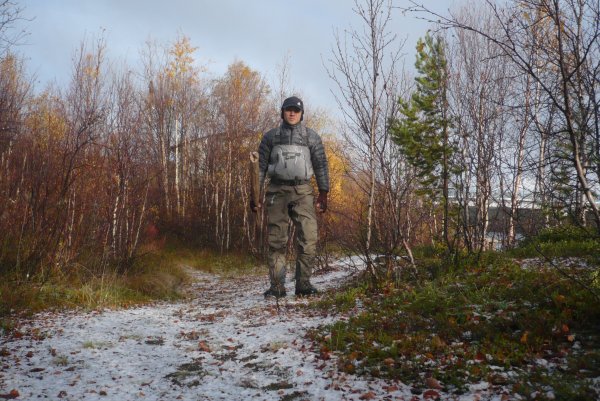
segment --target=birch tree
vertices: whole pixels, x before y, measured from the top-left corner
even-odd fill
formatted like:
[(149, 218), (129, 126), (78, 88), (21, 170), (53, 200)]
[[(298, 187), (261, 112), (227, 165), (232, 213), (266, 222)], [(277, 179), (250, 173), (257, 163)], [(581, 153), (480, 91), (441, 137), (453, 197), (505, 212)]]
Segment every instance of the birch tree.
[[(596, 195), (600, 177), (597, 172), (597, 149), (595, 145), (598, 134), (597, 106), (599, 97), (597, 79), (600, 68), (600, 50), (598, 44), (600, 37), (600, 2), (596, 0), (530, 0), (512, 1), (501, 7), (491, 0), (485, 0), (485, 7), (493, 15), (499, 29), (488, 31), (458, 17), (440, 15), (413, 1), (413, 11), (435, 18), (442, 27), (471, 31), (496, 44), (504, 56), (508, 57), (514, 66), (538, 84), (543, 95), (556, 111), (551, 130), (556, 139), (563, 138), (568, 144), (568, 158), (573, 174), (573, 189), (582, 193), (581, 216), (585, 216), (585, 210), (589, 210), (594, 220), (596, 231), (600, 232), (600, 212)], [(540, 37), (535, 27), (541, 24), (548, 25), (547, 35)], [(538, 57), (532, 61), (530, 48), (539, 48)]]
[(0, 271), (6, 266), (17, 264), (15, 252), (11, 251), (17, 248), (19, 235), (14, 222), (22, 223), (23, 214), (25, 214), (23, 200), (24, 195), (27, 191), (22, 166), (30, 161), (26, 147), (22, 146), (26, 135), (25, 124), (28, 109), (27, 105), (31, 99), (31, 85), (25, 74), (23, 62), (11, 55), (0, 57), (0, 229), (2, 233), (0, 240), (2, 247), (0, 251)]
[(248, 210), (249, 195), (248, 190), (248, 156), (250, 151), (256, 149), (262, 133), (273, 124), (273, 115), (270, 99), (270, 89), (263, 76), (240, 61), (231, 64), (224, 76), (216, 81), (211, 93), (211, 108), (214, 112), (211, 119), (211, 134), (208, 145), (211, 150), (211, 174), (206, 184), (209, 185), (212, 198), (210, 202), (214, 204), (213, 217), (214, 240), (221, 251), (230, 250), (234, 244), (244, 237), (244, 233), (250, 233)]
[(18, 3), (12, 0), (0, 0), (0, 56), (4, 56), (11, 47), (18, 43), (21, 38), (25, 35), (25, 31), (20, 31), (14, 32), (14, 24), (19, 20), (23, 19), (22, 13), (23, 15), (24, 8), (18, 5)]
[[(455, 44), (453, 53), (451, 89), (452, 93), (452, 106), (455, 117), (457, 131), (460, 136), (461, 159), (463, 164), (462, 175), (459, 185), (462, 231), (465, 245), (469, 252), (480, 254), (488, 244), (488, 240), (496, 241), (496, 238), (487, 238), (492, 222), (496, 223), (504, 217), (504, 196), (509, 191), (506, 177), (518, 177), (518, 172), (509, 171), (510, 167), (520, 162), (508, 159), (519, 152), (517, 143), (515, 147), (511, 133), (518, 130), (511, 120), (510, 107), (508, 103), (509, 86), (521, 75), (511, 73), (509, 61), (500, 54), (496, 46), (470, 31), (455, 31)], [(478, 26), (484, 26), (489, 30), (496, 29), (493, 19), (483, 10), (473, 7), (463, 9), (461, 15)], [(505, 231), (497, 225), (493, 229), (493, 233)], [(518, 96), (516, 101), (520, 102), (523, 96)], [(492, 220), (491, 211), (496, 212)]]
[(379, 276), (372, 258), (372, 252), (383, 246), (386, 256), (391, 257), (399, 242), (410, 256), (409, 243), (404, 232), (398, 232), (398, 236), (388, 236), (388, 238), (396, 238), (397, 242), (381, 242), (382, 237), (377, 235), (376, 213), (377, 205), (398, 206), (405, 203), (396, 201), (385, 202), (385, 191), (379, 191), (381, 183), (385, 181), (382, 177), (385, 173), (402, 174), (400, 163), (393, 168), (386, 168), (385, 164), (391, 161), (391, 142), (388, 130), (388, 120), (397, 110), (397, 100), (401, 88), (402, 80), (398, 71), (401, 51), (403, 44), (389, 29), (389, 25), (392, 20), (392, 5), (390, 1), (382, 0), (354, 1), (354, 10), (363, 27), (346, 31), (344, 37), (337, 34), (328, 73), (339, 89), (337, 100), (340, 109), (344, 115), (346, 131), (345, 137), (355, 154), (356, 162), (354, 176), (358, 186), (365, 194), (364, 219), (360, 226), (365, 228), (358, 233), (360, 240), (359, 247), (365, 259), (368, 270), (375, 279)]

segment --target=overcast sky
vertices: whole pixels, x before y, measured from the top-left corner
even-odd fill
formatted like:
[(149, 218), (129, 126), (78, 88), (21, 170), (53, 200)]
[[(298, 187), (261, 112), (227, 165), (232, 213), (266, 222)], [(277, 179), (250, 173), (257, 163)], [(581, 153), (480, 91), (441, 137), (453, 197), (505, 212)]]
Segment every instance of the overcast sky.
[[(84, 39), (105, 38), (109, 57), (112, 62), (125, 62), (134, 69), (138, 68), (139, 53), (149, 38), (167, 46), (183, 35), (189, 37), (193, 46), (198, 48), (195, 54), (197, 63), (206, 67), (209, 75), (217, 77), (224, 73), (229, 65), (238, 59), (264, 75), (270, 83), (274, 83), (278, 68), (288, 54), (291, 77), (291, 87), (301, 89), (309, 108), (311, 103), (331, 110), (335, 107), (331, 91), (337, 88), (329, 78), (323, 65), (330, 56), (335, 39), (334, 32), (361, 25), (353, 10), (354, 0), (300, 0), (295, 2), (282, 0), (257, 0), (253, 2), (233, 0), (17, 0), (18, 5), (24, 7), (23, 16), (33, 20), (20, 22), (19, 27), (30, 33), (16, 50), (26, 57), (29, 70), (36, 75), (39, 90), (52, 81), (62, 86), (69, 80), (74, 52)], [(414, 64), (414, 46), (418, 38), (424, 35), (428, 25), (411, 16), (405, 16), (395, 10), (392, 30), (401, 38), (407, 38), (405, 49), (407, 67)], [(443, 13), (459, 0), (423, 0), (432, 8)], [(394, 6), (406, 6), (407, 0), (394, 0)]]

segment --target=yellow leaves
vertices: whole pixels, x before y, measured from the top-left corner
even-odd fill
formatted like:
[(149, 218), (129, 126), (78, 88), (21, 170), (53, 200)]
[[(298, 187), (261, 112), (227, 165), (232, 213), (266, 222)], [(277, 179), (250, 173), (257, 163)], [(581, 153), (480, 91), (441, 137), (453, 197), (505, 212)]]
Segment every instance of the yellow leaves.
[(253, 74), (253, 72), (248, 66), (244, 66), (246, 67), (241, 71), (242, 78), (246, 79), (250, 78)]
[(49, 148), (52, 144), (60, 141), (65, 137), (67, 129), (67, 122), (63, 116), (58, 111), (53, 108), (53, 101), (46, 93), (33, 100), (32, 112), (27, 116), (26, 125), (33, 134), (33, 142), (37, 145), (44, 149)]
[(246, 100), (255, 97), (260, 98), (265, 94), (264, 89), (264, 82), (260, 74), (250, 68), (244, 63), (240, 61), (236, 61), (229, 66), (224, 80), (221, 81), (218, 90), (229, 101), (233, 101), (239, 104), (244, 104), (243, 108), (250, 113), (256, 113), (255, 107), (259, 105)]
[(100, 70), (99, 65), (96, 61), (96, 57), (92, 54), (88, 53), (85, 57), (85, 61), (83, 65), (83, 72), (85, 76), (94, 79), (98, 78), (100, 74)]
[(521, 335), (520, 342), (523, 344), (527, 344), (528, 341), (529, 331), (525, 331), (522, 336)]
[(18, 82), (21, 78), (21, 70), (18, 59), (12, 54), (8, 54), (0, 59), (0, 73), (2, 77), (2, 81), (5, 85), (10, 82), (10, 86), (16, 89)]
[(184, 36), (177, 40), (169, 51), (171, 58), (167, 67), (166, 72), (167, 77), (174, 79), (186, 79), (188, 84), (197, 82), (198, 71), (193, 66), (195, 60), (193, 56), (194, 53), (197, 49), (197, 47), (192, 46), (188, 37)]
[[(330, 182), (330, 190), (329, 197), (331, 202), (346, 205), (357, 205), (356, 198), (357, 194), (350, 191), (345, 191), (344, 187), (346, 184), (346, 174), (348, 169), (349, 161), (345, 156), (342, 148), (342, 144), (334, 138), (328, 137), (322, 139), (326, 151), (328, 162)], [(331, 214), (330, 218), (334, 219), (336, 217)]]
[(197, 50), (197, 47), (193, 47), (190, 42), (190, 39), (186, 36), (184, 36), (178, 40), (177, 40), (169, 52), (169, 53), (176, 58), (174, 59), (184, 64), (189, 64), (193, 63), (194, 59), (191, 55)]

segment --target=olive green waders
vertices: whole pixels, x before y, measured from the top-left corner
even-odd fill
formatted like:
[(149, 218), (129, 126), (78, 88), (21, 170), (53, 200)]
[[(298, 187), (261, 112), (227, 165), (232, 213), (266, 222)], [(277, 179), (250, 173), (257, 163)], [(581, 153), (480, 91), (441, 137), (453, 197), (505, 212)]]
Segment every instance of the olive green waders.
[(297, 256), (295, 276), (296, 282), (296, 292), (311, 288), (310, 279), (315, 258), (317, 238), (317, 221), (314, 203), (313, 187), (309, 184), (293, 185), (278, 185), (271, 182), (267, 189), (265, 201), (268, 219), (268, 242), (269, 248), (268, 263), (271, 288), (283, 288), (286, 274), (286, 251), (288, 240), (288, 232), (290, 220), (294, 223), (296, 231)]

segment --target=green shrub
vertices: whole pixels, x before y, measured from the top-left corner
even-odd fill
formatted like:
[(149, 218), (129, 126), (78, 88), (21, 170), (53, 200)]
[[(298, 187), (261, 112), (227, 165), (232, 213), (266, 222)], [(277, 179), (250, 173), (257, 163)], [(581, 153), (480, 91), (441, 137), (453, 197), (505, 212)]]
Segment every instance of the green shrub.
[(539, 243), (553, 243), (567, 241), (584, 241), (592, 239), (598, 239), (598, 236), (584, 228), (571, 225), (562, 225), (557, 227), (547, 228), (542, 230), (532, 239)]
[(570, 225), (566, 225), (542, 230), (538, 235), (528, 238), (521, 242), (518, 247), (507, 253), (511, 256), (516, 257), (584, 257), (588, 256), (597, 261), (600, 254), (600, 237), (596, 234), (589, 231), (583, 228)]

